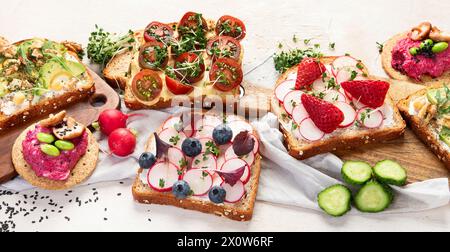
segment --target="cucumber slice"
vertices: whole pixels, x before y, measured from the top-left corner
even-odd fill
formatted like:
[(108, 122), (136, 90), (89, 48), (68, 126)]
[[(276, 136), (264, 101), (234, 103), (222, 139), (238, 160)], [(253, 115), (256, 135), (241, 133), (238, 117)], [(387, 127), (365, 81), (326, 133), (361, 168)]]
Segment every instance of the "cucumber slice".
[(368, 163), (360, 161), (348, 161), (344, 163), (344, 164), (341, 171), (344, 181), (349, 184), (354, 185), (363, 185), (367, 182), (372, 179), (373, 173), (372, 168)]
[(372, 213), (376, 213), (381, 212), (388, 208), (392, 202), (393, 196), (391, 189), (376, 181), (370, 181), (360, 189), (358, 193), (355, 198), (355, 204), (356, 208), (362, 212)]
[(326, 189), (319, 193), (318, 197), (318, 201), (319, 207), (323, 210), (328, 214), (335, 217), (339, 217), (345, 215), (351, 208), (351, 201), (352, 195), (350, 190), (346, 187), (338, 184), (330, 187)]
[(391, 160), (385, 160), (377, 163), (374, 168), (374, 172), (375, 176), (379, 181), (384, 183), (386, 184), (398, 186), (403, 186), (406, 184), (407, 178), (407, 173), (405, 169), (399, 164), (398, 163)]

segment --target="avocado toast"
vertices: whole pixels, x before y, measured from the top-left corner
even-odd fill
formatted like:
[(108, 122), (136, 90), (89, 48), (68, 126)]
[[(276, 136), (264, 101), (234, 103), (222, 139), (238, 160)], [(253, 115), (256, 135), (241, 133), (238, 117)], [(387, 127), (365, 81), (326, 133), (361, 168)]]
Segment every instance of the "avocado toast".
[(12, 44), (4, 39), (1, 40), (0, 49), (0, 133), (5, 130), (27, 121), (31, 118), (55, 112), (61, 108), (77, 102), (90, 96), (95, 91), (94, 82), (87, 68), (82, 64), (78, 54), (82, 51), (81, 46), (70, 42), (64, 42), (60, 43), (41, 38), (33, 38)]

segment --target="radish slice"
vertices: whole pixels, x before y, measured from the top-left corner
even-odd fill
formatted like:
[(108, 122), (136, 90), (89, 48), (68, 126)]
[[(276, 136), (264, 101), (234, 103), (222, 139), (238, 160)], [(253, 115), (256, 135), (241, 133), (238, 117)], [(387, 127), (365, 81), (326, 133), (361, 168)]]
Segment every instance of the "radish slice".
[(198, 138), (198, 139), (200, 142), (202, 146), (202, 150), (206, 150), (207, 148), (207, 143), (209, 142), (214, 143), (214, 140), (212, 138), (208, 137), (200, 137), (202, 138)]
[(294, 90), (295, 90), (295, 85), (296, 81), (295, 79), (293, 80), (287, 80), (280, 84), (275, 90), (275, 95), (278, 100), (282, 103), (283, 103), (284, 99), (288, 93)]
[(312, 89), (318, 92), (324, 92), (327, 88), (327, 83), (325, 83), (322, 79), (321, 77), (320, 79), (316, 80), (312, 85)]
[(195, 136), (195, 137), (199, 138), (212, 137), (215, 127), (211, 126), (203, 126), (202, 128), (197, 130)]
[(176, 147), (172, 147), (174, 148), (169, 148), (168, 153), (168, 158), (169, 162), (175, 165), (179, 168), (180, 168), (181, 164), (185, 163), (187, 159), (181, 149), (180, 149)]
[(242, 199), (245, 194), (245, 188), (244, 184), (240, 181), (239, 181), (233, 186), (232, 186), (226, 183), (222, 183), (221, 186), (226, 192), (225, 202), (230, 203), (236, 203), (238, 202)]
[[(286, 79), (287, 80), (292, 80), (296, 81), (297, 79), (298, 73), (296, 70), (295, 72), (291, 72), (290, 75), (289, 73)], [(294, 83), (295, 85), (295, 82)]]
[(197, 125), (204, 126), (211, 126), (215, 128), (216, 127), (222, 124), (223, 124), (223, 119), (216, 116), (210, 115), (205, 115), (203, 119), (201, 121), (199, 120), (196, 124), (196, 128), (197, 126)]
[(207, 169), (216, 170), (217, 168), (217, 161), (216, 157), (212, 154), (208, 154), (202, 153), (194, 158), (192, 162), (192, 169)]
[(291, 129), (291, 132), (295, 138), (301, 141), (302, 140), (307, 140), (301, 135), (299, 127), (298, 127), (294, 129)]
[(357, 99), (353, 98), (352, 101), (353, 104), (357, 110), (368, 107), (365, 105)]
[(220, 155), (217, 159), (217, 166), (220, 170), (222, 168), (224, 164), (227, 160), (226, 160), (224, 155)]
[(337, 76), (337, 73), (342, 69), (346, 67), (356, 67), (359, 62), (354, 58), (350, 56), (342, 56), (335, 59), (332, 64), (332, 70), (334, 75)]
[(181, 121), (180, 117), (171, 117), (164, 122), (166, 123), (164, 123), (162, 128), (164, 129), (171, 128), (176, 128), (176, 125), (181, 123)]
[(175, 165), (171, 163), (167, 162), (159, 162), (154, 165), (148, 172), (147, 177), (148, 185), (153, 189), (159, 192), (170, 192), (175, 182), (179, 180), (179, 171)]
[(245, 121), (240, 120), (238, 121), (234, 121), (228, 124), (228, 126), (232, 129), (233, 133), (233, 139), (240, 133), (244, 131), (248, 131), (249, 133), (253, 133), (253, 127), (249, 123)]
[(196, 133), (195, 125), (194, 124), (194, 128), (193, 130), (192, 125), (190, 125), (186, 126), (183, 130), (183, 131), (187, 137), (193, 137)]
[[(179, 132), (173, 128), (167, 128), (159, 133), (159, 138), (160, 136), (161, 140), (167, 143), (175, 146), (179, 148), (181, 148), (183, 142), (186, 138), (186, 136), (183, 132)], [(179, 140), (175, 142), (174, 143), (175, 140)]]
[(184, 174), (182, 179), (188, 183), (190, 187), (190, 188), (193, 192), (193, 196), (203, 196), (207, 194), (212, 187), (213, 185), (213, 176), (207, 171), (200, 169), (191, 169)]
[(242, 157), (237, 156), (234, 150), (232, 145), (225, 153), (225, 160), (227, 160), (227, 161), (232, 159), (239, 158), (245, 161), (250, 166), (254, 164), (255, 160), (255, 154), (252, 152)]
[[(362, 71), (359, 69), (355, 67), (347, 67), (340, 70), (339, 71), (336, 78), (338, 84), (342, 84), (344, 82), (354, 80), (362, 80), (366, 79), (362, 76)], [(353, 72), (356, 72), (356, 76), (352, 79)]]
[(293, 109), (300, 104), (301, 104), (301, 97), (303, 94), (303, 92), (298, 90), (296, 90), (288, 93), (285, 97), (283, 104), (286, 111), (289, 115), (292, 115)]
[(330, 64), (326, 65), (325, 66), (326, 70), (328, 74), (328, 77), (335, 77), (334, 73), (333, 72), (333, 66)]
[(344, 94), (340, 93), (339, 91), (333, 90), (328, 90), (326, 94), (323, 99), (324, 100), (328, 102), (333, 103), (333, 104), (337, 102), (346, 102), (346, 98)]
[(245, 171), (240, 180), (245, 184), (249, 181), (251, 176), (250, 171), (250, 167), (247, 162), (243, 160), (238, 158), (234, 158), (234, 159), (227, 160), (222, 166), (220, 170), (224, 172), (232, 172), (243, 167), (245, 167)]
[(344, 128), (348, 127), (352, 125), (356, 119), (357, 114), (353, 107), (347, 103), (343, 102), (338, 102), (334, 104), (334, 105), (342, 111), (344, 115), (344, 120), (339, 126), (339, 127)]
[(373, 128), (377, 128), (381, 126), (383, 122), (384, 118), (382, 112), (378, 110), (374, 110), (370, 108), (366, 107), (367, 108), (363, 108), (358, 111), (358, 117), (357, 115), (358, 120), (364, 127), (372, 129)]
[(300, 106), (295, 107), (292, 114), (293, 119), (295, 123), (299, 124), (305, 119), (309, 117), (309, 115), (307, 111), (306, 110), (303, 105), (298, 105)]
[(304, 138), (309, 141), (317, 141), (321, 139), (325, 136), (325, 133), (320, 130), (314, 123), (311, 118), (307, 118), (303, 120), (299, 126), (299, 129), (300, 133), (303, 137)]

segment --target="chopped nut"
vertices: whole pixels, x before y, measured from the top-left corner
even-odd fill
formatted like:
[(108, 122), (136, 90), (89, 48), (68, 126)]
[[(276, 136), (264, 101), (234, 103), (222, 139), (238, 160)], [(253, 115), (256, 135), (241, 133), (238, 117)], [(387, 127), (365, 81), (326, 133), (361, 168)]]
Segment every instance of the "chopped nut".
[(435, 26), (433, 26), (429, 35), (430, 39), (431, 39), (436, 42), (450, 42), (450, 33), (442, 31)]
[(410, 35), (410, 38), (415, 41), (420, 41), (428, 37), (430, 33), (432, 27), (431, 23), (427, 22), (423, 22), (416, 27), (412, 28)]

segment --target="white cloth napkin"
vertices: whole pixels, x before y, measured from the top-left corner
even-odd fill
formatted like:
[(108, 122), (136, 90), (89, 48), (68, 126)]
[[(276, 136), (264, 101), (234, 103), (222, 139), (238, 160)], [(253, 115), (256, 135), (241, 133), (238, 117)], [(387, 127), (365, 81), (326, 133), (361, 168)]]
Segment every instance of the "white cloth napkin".
[[(332, 154), (319, 155), (303, 162), (289, 156), (282, 142), (282, 135), (278, 129), (278, 122), (276, 116), (270, 113), (262, 119), (252, 122), (261, 137), (261, 152), (264, 157), (258, 195), (258, 200), (274, 203), (301, 207), (310, 209), (319, 210), (316, 200), (317, 195), (320, 191), (333, 184), (340, 183), (340, 168), (343, 162)], [(83, 184), (88, 184), (132, 178), (136, 175), (138, 157), (143, 151), (144, 144), (147, 139), (165, 120), (170, 114), (179, 112), (182, 108), (173, 108), (165, 111), (135, 111), (135, 113), (145, 114), (145, 117), (136, 117), (129, 123), (129, 127), (138, 130), (138, 141), (137, 148), (134, 154), (127, 158), (117, 158), (101, 152), (97, 169), (88, 181)], [(397, 194), (395, 201), (391, 208), (384, 213), (422, 211), (446, 205), (450, 200), (450, 193), (447, 178), (426, 181), (409, 185), (403, 188), (394, 188)], [(3, 185), (4, 188), (16, 191), (28, 190), (34, 188), (21, 178), (17, 178)], [(99, 143), (103, 150), (108, 150), (107, 140), (98, 134)]]

